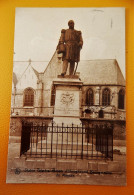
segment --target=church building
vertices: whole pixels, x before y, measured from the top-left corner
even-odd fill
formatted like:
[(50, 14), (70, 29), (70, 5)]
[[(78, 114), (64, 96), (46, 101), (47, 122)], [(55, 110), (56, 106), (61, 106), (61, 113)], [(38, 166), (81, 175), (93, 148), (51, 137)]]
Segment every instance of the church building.
[[(123, 120), (124, 122), (126, 116), (125, 113), (125, 80), (116, 59), (110, 59), (106, 60), (86, 60), (79, 63), (76, 75), (78, 75), (79, 79), (82, 83), (81, 89), (80, 104), (80, 118), (90, 119), (94, 119)], [(33, 61), (29, 61), (26, 69), (17, 81), (17, 76), (14, 72), (13, 75), (12, 100), (11, 111), (12, 116), (38, 116), (52, 118), (54, 113), (55, 99), (56, 93), (55, 88), (54, 81), (61, 72), (62, 59), (60, 54), (55, 53), (45, 69), (42, 73), (37, 72), (32, 66)]]
[[(22, 75), (17, 75), (14, 71), (13, 75), (12, 96), (11, 110), (10, 133), (10, 138), (15, 136), (14, 140), (19, 139), (20, 146), (20, 157), (25, 155), (25, 159), (24, 163), (27, 163), (27, 158), (45, 158), (44, 161), (43, 168), (49, 168), (64, 169), (70, 166), (70, 169), (76, 169), (100, 171), (120, 171), (121, 167), (123, 172), (126, 171), (125, 164), (121, 164), (120, 155), (126, 155), (126, 134), (125, 125), (126, 115), (125, 92), (125, 80), (116, 59), (86, 60), (79, 63), (78, 68), (75, 75), (61, 75), (62, 65), (62, 55), (55, 52), (52, 58), (45, 68), (44, 72), (39, 72), (33, 68), (35, 64), (40, 66), (40, 63), (44, 63), (44, 68), (47, 62), (35, 62), (30, 60), (27, 62), (27, 66)], [(60, 159), (70, 159), (67, 164), (66, 162), (60, 162)], [(34, 160), (35, 167), (39, 164)], [(50, 159), (51, 163), (46, 164)], [(74, 164), (72, 168), (72, 158)], [(106, 162), (103, 170), (104, 161)]]

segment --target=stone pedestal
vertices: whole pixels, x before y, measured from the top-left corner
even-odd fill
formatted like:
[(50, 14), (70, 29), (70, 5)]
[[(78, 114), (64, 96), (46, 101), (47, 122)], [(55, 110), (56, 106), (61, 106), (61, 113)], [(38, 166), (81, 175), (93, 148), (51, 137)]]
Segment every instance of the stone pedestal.
[[(75, 76), (67, 76), (61, 77), (61, 76), (53, 81), (53, 85), (55, 86), (56, 92), (55, 99), (54, 116), (53, 121), (56, 123), (53, 125), (59, 125), (57, 126), (63, 127), (64, 125), (64, 130), (65, 132), (69, 131), (69, 133), (64, 133), (64, 137), (59, 131), (58, 136), (58, 140), (60, 140), (62, 139), (64, 143), (71, 142), (72, 142), (72, 135), (73, 133), (74, 132), (76, 135), (76, 127), (79, 126), (79, 127), (83, 125), (81, 125), (80, 117), (80, 113), (82, 93), (81, 88), (83, 83), (79, 80), (78, 76), (77, 75)], [(73, 142), (76, 142), (79, 137), (73, 135)], [(56, 136), (55, 138), (53, 137), (56, 142)], [(72, 133), (72, 128), (73, 130), (73, 131)], [(71, 127), (73, 126), (74, 128)]]
[(60, 124), (64, 123), (64, 125), (72, 126), (72, 122), (75, 125), (80, 125), (81, 122), (79, 118), (80, 118), (81, 97), (82, 96), (81, 91), (82, 83), (79, 79), (78, 76), (73, 78), (73, 76), (69, 77), (71, 78), (62, 77), (64, 78), (58, 78), (52, 82), (55, 86), (56, 90), (55, 104), (54, 113), (54, 119), (53, 119), (56, 124)]

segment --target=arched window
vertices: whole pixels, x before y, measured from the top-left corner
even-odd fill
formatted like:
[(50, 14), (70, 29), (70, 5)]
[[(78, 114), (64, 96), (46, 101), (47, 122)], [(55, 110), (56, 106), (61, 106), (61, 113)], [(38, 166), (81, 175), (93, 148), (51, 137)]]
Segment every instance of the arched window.
[(120, 89), (118, 96), (118, 108), (120, 109), (124, 109), (124, 103), (125, 91), (122, 89)]
[(53, 84), (51, 91), (51, 106), (54, 106), (55, 104), (55, 96), (56, 90), (54, 85)]
[(110, 105), (110, 90), (107, 88), (105, 88), (102, 93), (102, 104), (103, 106), (107, 106)]
[(92, 89), (90, 87), (87, 91), (86, 98), (86, 103), (88, 106), (92, 106), (94, 103), (94, 94)]
[(32, 88), (28, 88), (24, 90), (24, 106), (33, 106), (34, 104), (34, 90)]

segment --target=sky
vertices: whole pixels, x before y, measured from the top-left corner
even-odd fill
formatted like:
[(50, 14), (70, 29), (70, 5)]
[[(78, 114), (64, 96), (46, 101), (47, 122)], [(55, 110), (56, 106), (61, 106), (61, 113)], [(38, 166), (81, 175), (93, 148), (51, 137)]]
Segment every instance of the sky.
[[(75, 30), (81, 30), (84, 44), (80, 55), (81, 60), (106, 59), (116, 59), (118, 62), (122, 72), (125, 77), (125, 8), (16, 8), (15, 23), (14, 51), (14, 61), (27, 61), (30, 59), (33, 61), (50, 61), (56, 49), (61, 32), (61, 29), (68, 29), (68, 22), (71, 18), (75, 23)], [(16, 62), (14, 66), (14, 71), (19, 73), (20, 69), (23, 71), (26, 65), (19, 63), (18, 67)], [(44, 65), (39, 65), (35, 67), (39, 72), (45, 69)]]

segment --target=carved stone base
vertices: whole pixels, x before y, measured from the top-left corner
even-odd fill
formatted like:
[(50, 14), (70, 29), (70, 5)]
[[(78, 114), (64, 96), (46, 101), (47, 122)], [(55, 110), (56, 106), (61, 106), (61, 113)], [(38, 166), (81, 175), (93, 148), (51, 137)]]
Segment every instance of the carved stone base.
[[(64, 124), (68, 125), (72, 125), (72, 123), (76, 125), (78, 125), (81, 123), (80, 118), (81, 97), (82, 96), (81, 92), (82, 82), (77, 78), (58, 78), (52, 83), (55, 85), (56, 91), (55, 103), (54, 114), (54, 118), (53, 120), (58, 124), (64, 123)], [(66, 77), (68, 76), (70, 75), (66, 75)], [(75, 76), (77, 76), (76, 74)]]

